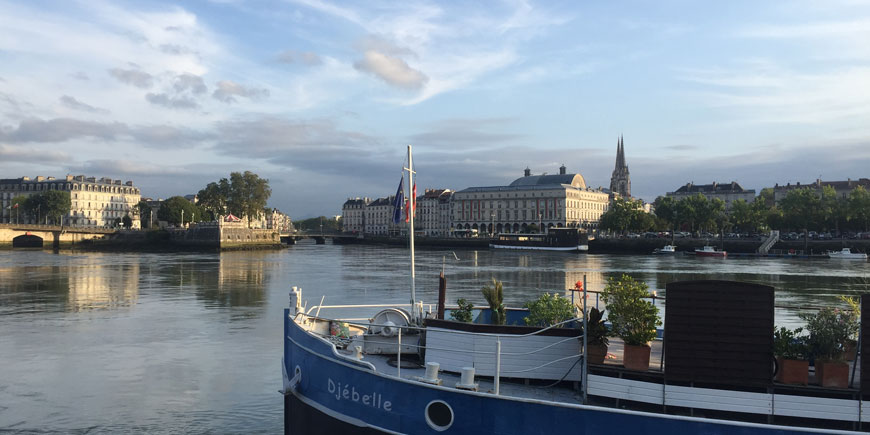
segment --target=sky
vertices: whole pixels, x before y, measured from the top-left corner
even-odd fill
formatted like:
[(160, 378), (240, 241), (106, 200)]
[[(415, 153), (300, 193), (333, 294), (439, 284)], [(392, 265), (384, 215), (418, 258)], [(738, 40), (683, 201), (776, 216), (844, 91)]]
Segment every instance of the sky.
[(0, 1), (0, 178), (82, 175), (134, 181), (144, 197), (161, 198), (191, 194), (235, 171), (249, 170), (269, 180), (273, 192), (268, 204), (297, 219), (339, 213), (347, 197), (384, 197), (396, 192), (408, 146), (412, 144), (418, 189), (506, 185), (530, 168), (533, 174), (558, 173), (560, 164), (583, 175), (590, 187), (609, 187), (619, 135), (623, 136), (634, 196), (649, 201), (683, 185), (734, 182), (755, 190), (779, 184), (870, 177), (870, 2), (857, 0), (590, 2), (564, 1), (400, 1), (333, 2), (320, 0), (163, 2), (159, 1)]

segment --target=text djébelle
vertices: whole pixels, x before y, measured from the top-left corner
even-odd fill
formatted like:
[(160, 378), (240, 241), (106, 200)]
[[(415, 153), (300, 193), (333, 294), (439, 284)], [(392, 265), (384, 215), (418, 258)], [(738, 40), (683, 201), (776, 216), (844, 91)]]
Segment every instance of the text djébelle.
[(369, 394), (363, 394), (356, 390), (355, 386), (344, 384), (328, 379), (327, 389), (329, 393), (334, 395), (337, 400), (348, 400), (378, 409), (382, 409), (389, 412), (392, 408), (392, 403), (388, 400), (383, 400), (382, 395), (376, 391)]

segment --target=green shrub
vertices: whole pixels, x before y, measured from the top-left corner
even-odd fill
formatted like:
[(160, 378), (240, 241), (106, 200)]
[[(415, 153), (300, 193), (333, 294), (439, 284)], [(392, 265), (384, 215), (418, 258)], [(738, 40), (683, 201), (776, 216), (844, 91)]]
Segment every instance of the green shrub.
[(534, 326), (547, 327), (574, 318), (574, 307), (570, 300), (561, 297), (557, 294), (544, 293), (536, 301), (528, 302), (523, 306), (529, 309), (529, 314), (524, 320), (527, 325)]
[(650, 297), (647, 284), (636, 280), (624, 274), (618, 280), (613, 277), (609, 278), (608, 283), (601, 294), (609, 312), (608, 318), (612, 326), (611, 333), (619, 337), (628, 345), (644, 346), (656, 338), (656, 327), (662, 325), (656, 307), (646, 299)]
[(451, 319), (455, 321), (469, 323), (473, 320), (472, 316), (473, 304), (465, 299), (461, 298), (457, 300), (458, 309), (452, 310), (450, 314)]
[(774, 355), (785, 359), (794, 360), (805, 360), (808, 356), (809, 350), (807, 346), (807, 337), (800, 335), (804, 329), (800, 328), (793, 330), (783, 327), (774, 330)]

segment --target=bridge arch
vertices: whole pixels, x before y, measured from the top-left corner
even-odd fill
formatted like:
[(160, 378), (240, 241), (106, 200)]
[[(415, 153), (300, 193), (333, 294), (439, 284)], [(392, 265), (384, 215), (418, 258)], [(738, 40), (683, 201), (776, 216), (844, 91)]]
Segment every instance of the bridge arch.
[(43, 238), (32, 234), (28, 232), (28, 233), (12, 238), (12, 244), (13, 248), (42, 248), (44, 242)]

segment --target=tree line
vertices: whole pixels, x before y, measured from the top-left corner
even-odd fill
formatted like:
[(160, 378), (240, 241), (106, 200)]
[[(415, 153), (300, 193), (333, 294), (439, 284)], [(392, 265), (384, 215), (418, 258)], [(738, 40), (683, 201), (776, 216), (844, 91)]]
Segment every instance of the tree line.
[[(216, 220), (223, 216), (231, 214), (241, 219), (247, 218), (251, 221), (259, 219), (268, 211), (266, 204), (272, 192), (268, 181), (249, 171), (242, 172), (232, 172), (229, 178), (222, 178), (216, 182), (211, 182), (197, 193), (198, 203), (194, 203), (181, 196), (174, 196), (165, 200), (156, 211), (156, 218), (174, 225), (180, 225), (185, 223)], [(141, 201), (135, 208), (140, 217), (143, 228), (150, 228), (153, 210), (146, 201)]]
[(729, 229), (748, 233), (772, 230), (789, 231), (802, 231), (805, 236), (811, 231), (839, 233), (846, 231), (870, 231), (870, 192), (860, 185), (844, 197), (838, 195), (832, 186), (824, 186), (821, 190), (808, 187), (790, 190), (778, 203), (774, 200), (774, 192), (772, 188), (763, 189), (753, 201), (735, 200), (727, 211), (724, 201), (718, 198), (709, 199), (700, 193), (677, 200), (673, 197), (659, 196), (654, 203), (654, 215), (644, 212), (642, 202), (618, 197), (602, 216), (599, 225), (601, 229), (620, 233), (656, 230), (673, 232), (679, 230), (692, 232), (707, 231), (722, 233)]
[(13, 211), (12, 216), (19, 221), (32, 221), (38, 224), (53, 224), (58, 225), (62, 223), (62, 218), (70, 212), (71, 206), (70, 193), (66, 191), (50, 190), (30, 195), (20, 195), (13, 198), (9, 207)]

